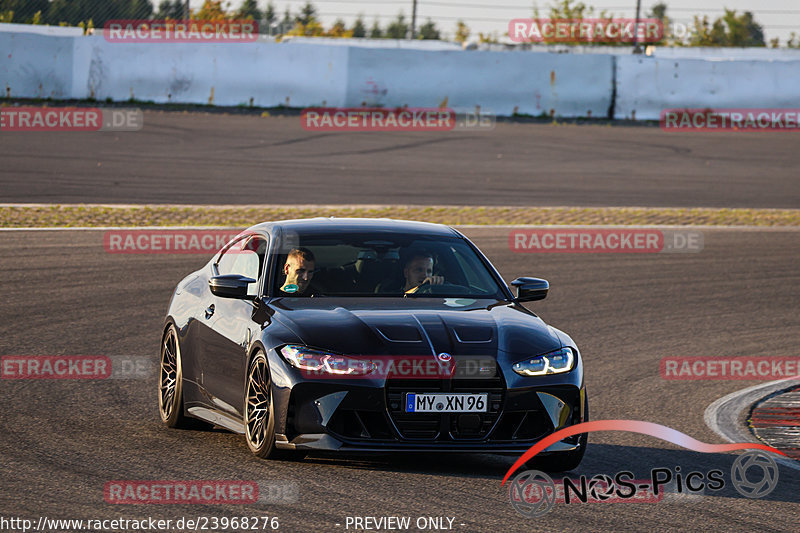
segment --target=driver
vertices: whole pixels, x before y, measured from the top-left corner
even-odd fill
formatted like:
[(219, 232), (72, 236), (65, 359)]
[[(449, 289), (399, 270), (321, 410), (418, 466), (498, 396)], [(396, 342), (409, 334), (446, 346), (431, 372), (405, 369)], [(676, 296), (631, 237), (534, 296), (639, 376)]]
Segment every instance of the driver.
[(405, 293), (415, 293), (421, 285), (427, 284), (434, 285), (440, 285), (444, 283), (444, 276), (433, 276), (434, 260), (433, 255), (427, 252), (418, 252), (411, 256), (404, 266), (403, 272), (405, 279), (405, 285), (403, 289)]
[(286, 279), (280, 290), (284, 294), (291, 296), (301, 295), (307, 290), (314, 273), (315, 263), (314, 254), (306, 248), (295, 248), (290, 251), (283, 268)]

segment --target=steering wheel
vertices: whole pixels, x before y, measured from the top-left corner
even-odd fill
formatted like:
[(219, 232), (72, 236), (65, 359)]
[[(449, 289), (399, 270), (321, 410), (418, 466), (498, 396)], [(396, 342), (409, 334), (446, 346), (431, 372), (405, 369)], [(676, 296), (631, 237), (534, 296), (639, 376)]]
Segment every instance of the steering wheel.
[(469, 288), (464, 286), (450, 283), (445, 283), (434, 285), (427, 283), (426, 284), (420, 285), (413, 294), (438, 294), (457, 293), (469, 292)]

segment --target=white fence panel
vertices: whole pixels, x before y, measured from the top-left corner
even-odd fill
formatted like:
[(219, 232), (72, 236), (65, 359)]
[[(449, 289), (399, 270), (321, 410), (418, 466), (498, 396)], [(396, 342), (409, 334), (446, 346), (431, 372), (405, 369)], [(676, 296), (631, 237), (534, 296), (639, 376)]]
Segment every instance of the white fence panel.
[(734, 60), (712, 61), (697, 59), (642, 57), (617, 57), (617, 95), (614, 118), (658, 119), (662, 110), (668, 108), (800, 108), (800, 60), (792, 61)]
[(521, 52), (443, 51), (394, 50), (354, 47), (350, 49), (347, 97), (347, 106), (368, 105), (434, 107), (444, 104), (458, 111), (474, 110), (478, 105), (482, 110), (508, 116), (515, 112), (535, 115), (548, 114), (553, 110), (558, 116), (606, 116), (610, 107), (612, 88), (612, 60), (610, 56), (557, 54), (533, 54)]
[(2, 31), (0, 35), (0, 89), (3, 97), (44, 98), (67, 99), (72, 97), (73, 49), (75, 38), (71, 37), (50, 36), (25, 32), (12, 32)]
[(271, 106), (283, 105), (297, 107), (316, 105), (343, 105), (347, 48), (318, 45), (296, 44), (290, 47), (271, 42), (233, 43), (110, 43), (100, 35), (80, 38), (77, 71), (87, 71), (83, 97), (93, 95), (99, 100), (110, 98), (116, 101), (134, 99), (162, 103), (172, 102), (234, 106), (240, 105)]

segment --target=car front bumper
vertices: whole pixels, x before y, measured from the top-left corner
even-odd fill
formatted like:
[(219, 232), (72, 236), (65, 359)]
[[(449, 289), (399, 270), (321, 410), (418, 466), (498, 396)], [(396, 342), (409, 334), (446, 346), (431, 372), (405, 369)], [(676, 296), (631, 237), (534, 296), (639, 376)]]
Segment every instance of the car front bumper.
[[(284, 389), (283, 416), (276, 435), (277, 448), (313, 451), (345, 451), (372, 452), (427, 451), (490, 453), (522, 453), (543, 438), (562, 428), (585, 421), (586, 392), (582, 382), (574, 383), (576, 376), (565, 376), (548, 385), (508, 388), (504, 379), (500, 376), (491, 380), (396, 380), (361, 383), (326, 380), (318, 382), (298, 382), (288, 389)], [(408, 413), (404, 412), (405, 394), (410, 392), (466, 392), (487, 394), (487, 413)], [(574, 436), (552, 445), (545, 451), (549, 453), (574, 450), (579, 446), (578, 436)]]

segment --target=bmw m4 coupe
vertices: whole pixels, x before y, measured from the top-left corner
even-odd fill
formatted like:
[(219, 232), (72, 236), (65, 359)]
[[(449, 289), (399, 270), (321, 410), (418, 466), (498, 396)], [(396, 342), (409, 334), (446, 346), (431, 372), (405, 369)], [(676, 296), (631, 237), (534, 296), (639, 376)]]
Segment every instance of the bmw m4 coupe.
[[(486, 257), (462, 233), (443, 225), (394, 220), (320, 218), (262, 223), (248, 229), (229, 242), (201, 268), (178, 283), (169, 306), (162, 334), (158, 403), (162, 421), (169, 427), (184, 427), (200, 420), (244, 435), (250, 451), (261, 457), (301, 457), (312, 451), (371, 452), (462, 452), (519, 454), (558, 429), (589, 420), (581, 354), (574, 341), (521, 304), (546, 298), (548, 281), (521, 276), (507, 285)], [(558, 472), (578, 466), (588, 442), (584, 434), (560, 441), (539, 455), (537, 466)]]

